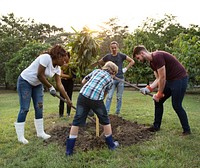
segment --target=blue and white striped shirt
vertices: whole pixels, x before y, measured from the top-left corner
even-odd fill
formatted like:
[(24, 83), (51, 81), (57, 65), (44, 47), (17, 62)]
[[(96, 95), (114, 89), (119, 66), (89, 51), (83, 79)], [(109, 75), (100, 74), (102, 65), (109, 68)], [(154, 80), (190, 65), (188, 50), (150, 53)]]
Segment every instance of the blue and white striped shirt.
[(84, 96), (90, 99), (95, 100), (103, 100), (104, 98), (104, 93), (109, 91), (111, 88), (113, 84), (113, 79), (109, 72), (108, 72), (105, 70), (97, 69), (93, 71), (85, 77), (85, 81), (86, 79), (87, 81), (83, 87), (81, 88), (80, 93)]

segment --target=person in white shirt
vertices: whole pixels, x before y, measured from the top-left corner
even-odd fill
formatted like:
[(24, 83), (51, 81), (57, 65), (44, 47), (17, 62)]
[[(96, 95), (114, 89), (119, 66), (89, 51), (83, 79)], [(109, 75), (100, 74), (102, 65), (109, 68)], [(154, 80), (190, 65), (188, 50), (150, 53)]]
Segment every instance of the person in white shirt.
[(24, 144), (28, 144), (28, 140), (24, 136), (25, 121), (29, 110), (31, 99), (32, 99), (35, 112), (35, 116), (34, 123), (38, 137), (45, 139), (52, 137), (44, 132), (43, 117), (43, 90), (44, 90), (43, 86), (49, 88), (49, 91), (52, 96), (56, 96), (56, 91), (54, 87), (47, 79), (47, 77), (55, 77), (56, 85), (58, 89), (66, 100), (68, 105), (72, 107), (72, 103), (65, 90), (61, 82), (60, 73), (61, 75), (61, 70), (60, 66), (69, 62), (70, 56), (63, 47), (59, 45), (55, 45), (46, 52), (40, 55), (25, 69), (21, 73), (18, 78), (17, 85), (17, 89), (19, 97), (20, 108), (17, 119), (15, 123), (15, 127), (17, 135), (18, 141)]

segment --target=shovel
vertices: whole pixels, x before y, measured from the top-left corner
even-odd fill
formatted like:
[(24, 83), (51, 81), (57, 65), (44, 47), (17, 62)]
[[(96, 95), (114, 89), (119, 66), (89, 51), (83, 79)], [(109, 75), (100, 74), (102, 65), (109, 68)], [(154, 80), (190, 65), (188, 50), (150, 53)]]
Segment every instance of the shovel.
[[(133, 87), (138, 90), (140, 90), (140, 88), (135, 85), (128, 82), (115, 76), (114, 79), (119, 81), (122, 82), (126, 83), (128, 85)], [(153, 94), (149, 93), (146, 94), (150, 96), (153, 97)]]

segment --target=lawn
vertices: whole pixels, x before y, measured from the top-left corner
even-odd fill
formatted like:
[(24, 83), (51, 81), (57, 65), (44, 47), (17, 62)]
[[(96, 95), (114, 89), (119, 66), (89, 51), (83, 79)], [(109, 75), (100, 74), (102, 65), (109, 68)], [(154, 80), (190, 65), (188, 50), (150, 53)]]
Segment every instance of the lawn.
[[(0, 90), (0, 167), (10, 168), (14, 167), (33, 168), (80, 168), (84, 167), (99, 168), (161, 168), (193, 168), (200, 167), (200, 124), (199, 120), (200, 106), (200, 94), (187, 94), (183, 102), (183, 105), (187, 112), (192, 132), (191, 136), (180, 136), (182, 131), (178, 118), (172, 108), (170, 98), (165, 104), (165, 110), (161, 130), (155, 134), (153, 138), (150, 140), (126, 147), (120, 147), (114, 151), (109, 151), (106, 147), (100, 150), (96, 150), (85, 152), (79, 150), (71, 157), (65, 157), (65, 148), (55, 143), (51, 143), (47, 145), (44, 141), (36, 137), (36, 134), (33, 120), (34, 118), (34, 111), (32, 105), (28, 114), (25, 127), (25, 137), (29, 140), (29, 144), (25, 145), (19, 143), (15, 132), (14, 125), (19, 109), (18, 94), (14, 91), (8, 91)], [(121, 115), (124, 119), (148, 125), (152, 124), (154, 115), (154, 108), (152, 98), (149, 96), (145, 96), (136, 91), (129, 90), (125, 90), (123, 100)], [(59, 101), (57, 97), (52, 97), (49, 93), (45, 93), (44, 98), (44, 115), (45, 129), (49, 129), (57, 125), (69, 125), (72, 121), (73, 118), (58, 118), (58, 107)], [(111, 108), (111, 114), (114, 114), (114, 111), (116, 103), (115, 96)], [(74, 92), (73, 97), (74, 106), (76, 103), (78, 92)], [(74, 110), (72, 110), (72, 115), (74, 114)]]

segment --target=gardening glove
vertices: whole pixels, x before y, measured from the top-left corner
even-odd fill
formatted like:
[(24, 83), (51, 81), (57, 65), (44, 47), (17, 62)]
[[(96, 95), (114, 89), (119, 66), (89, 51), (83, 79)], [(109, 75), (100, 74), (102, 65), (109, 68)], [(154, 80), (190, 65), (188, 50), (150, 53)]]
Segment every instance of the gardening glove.
[(163, 99), (164, 95), (164, 94), (159, 91), (157, 93), (153, 95), (153, 100), (156, 100), (154, 101), (159, 102), (162, 97)]
[(151, 92), (150, 91), (149, 89), (145, 87), (146, 88), (141, 88), (140, 91), (142, 94), (146, 94)]
[(54, 87), (52, 85), (49, 89), (50, 94), (55, 97), (56, 95), (56, 91)]
[(126, 67), (122, 69), (123, 74), (124, 73), (128, 70), (127, 69)]
[(141, 88), (140, 91), (142, 94), (147, 94), (153, 91), (153, 90), (148, 84), (145, 88)]

